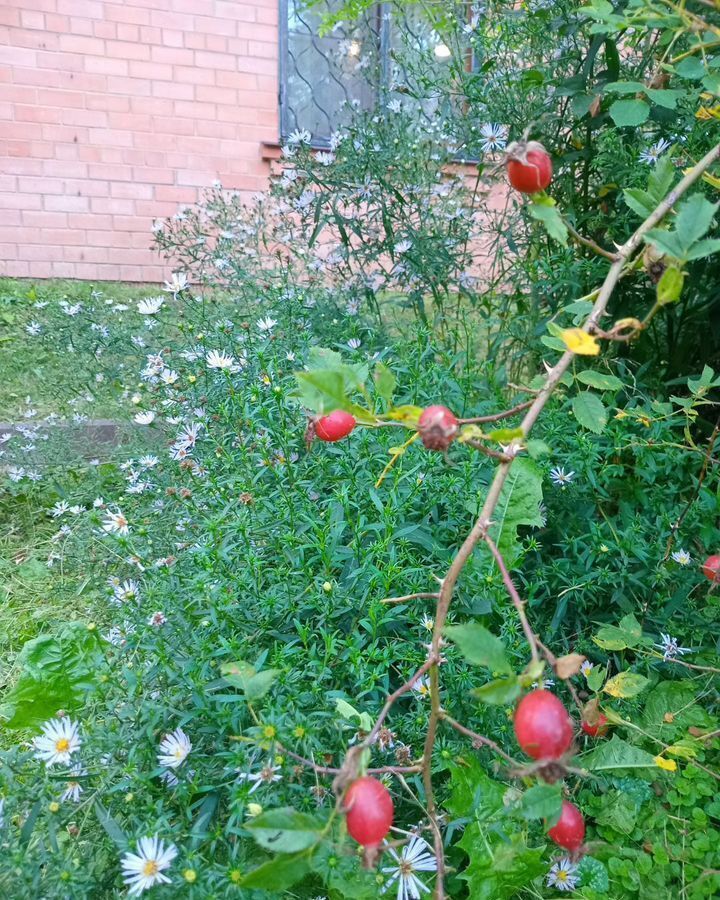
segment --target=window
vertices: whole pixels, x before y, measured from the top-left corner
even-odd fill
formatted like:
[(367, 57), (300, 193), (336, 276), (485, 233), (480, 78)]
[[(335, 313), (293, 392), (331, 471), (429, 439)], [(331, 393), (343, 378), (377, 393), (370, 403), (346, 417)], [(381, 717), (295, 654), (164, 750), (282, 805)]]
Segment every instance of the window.
[(377, 90), (371, 86), (381, 80), (367, 77), (378, 73), (382, 65), (383, 17), (379, 4), (358, 21), (346, 24), (321, 37), (318, 30), (325, 15), (341, 5), (336, 0), (308, 10), (302, 0), (281, 0), (280, 9), (280, 124), (282, 140), (296, 130), (309, 130), (315, 146), (327, 146), (331, 137), (350, 117), (350, 105), (369, 110), (375, 105)]

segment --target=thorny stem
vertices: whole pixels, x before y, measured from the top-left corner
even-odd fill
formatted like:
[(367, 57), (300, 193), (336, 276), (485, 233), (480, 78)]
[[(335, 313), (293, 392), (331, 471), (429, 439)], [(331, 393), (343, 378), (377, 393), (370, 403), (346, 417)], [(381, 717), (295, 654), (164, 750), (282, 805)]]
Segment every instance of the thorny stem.
[(405, 602), (416, 599), (433, 599), (437, 600), (440, 596), (439, 593), (425, 592), (420, 592), (402, 596), (385, 598), (379, 602), (386, 604), (396, 604)]
[[(662, 220), (678, 200), (720, 156), (719, 143), (695, 165), (618, 250), (617, 259), (613, 262), (599, 291), (592, 310), (582, 328), (590, 334), (598, 324), (627, 262), (641, 243), (645, 234)], [(456, 554), (444, 579), (437, 605), (432, 643), (432, 654), (439, 657), (443, 632), (454, 588), (461, 571), (479, 541), (486, 532), (512, 464), (511, 459), (498, 466), (479, 517)], [(431, 708), (423, 754), (423, 779), (430, 818), (437, 818), (431, 775), (431, 758), (441, 711), (439, 692), (438, 668), (434, 664), (430, 670)], [(560, 380), (576, 354), (567, 350), (548, 374), (545, 384), (527, 411), (521, 426), (526, 438), (534, 425)], [(436, 837), (437, 874), (434, 894), (435, 900), (445, 900), (443, 842)]]
[[(340, 768), (320, 765), (311, 760), (301, 756), (290, 750), (280, 743), (275, 741), (275, 746), (280, 753), (286, 755), (297, 762), (310, 769), (318, 774), (327, 775), (338, 775), (343, 771)], [(390, 765), (381, 767), (367, 769), (367, 774), (384, 774), (388, 773), (396, 775), (403, 773), (413, 773), (421, 771), (421, 765), (401, 766), (394, 766)]]
[(495, 422), (512, 416), (523, 411), (531, 406), (533, 402), (531, 399), (523, 402), (512, 408), (499, 413), (475, 417), (460, 419), (458, 424), (478, 424)]
[(575, 241), (587, 247), (597, 254), (602, 256), (612, 261), (617, 260), (617, 254), (608, 251), (591, 239), (585, 237), (578, 232), (567, 220), (563, 218), (564, 223), (568, 231)]
[[(549, 660), (556, 659), (538, 640), (530, 628), (524, 613), (524, 605), (513, 584), (501, 555), (486, 534), (515, 457), (504, 459), (497, 468), (479, 516), (454, 557), (446, 575), (441, 581), (441, 589), (438, 595), (434, 628), (428, 659), (413, 676), (388, 697), (370, 733), (354, 750), (371, 746), (375, 741), (384, 721), (395, 701), (410, 689), (423, 674), (429, 672), (431, 707), (421, 765), (406, 767), (384, 767), (367, 771), (404, 773), (421, 771), (430, 826), (433, 832), (437, 871), (434, 895), (435, 900), (445, 900), (444, 877), (446, 872), (442, 835), (438, 823), (431, 768), (438, 723), (443, 721), (475, 742), (489, 747), (505, 759), (513, 760), (491, 740), (471, 731), (450, 717), (441, 706), (439, 688), (439, 668), (444, 629), (456, 582), (479, 541), (485, 539), (501, 570), (507, 588), (520, 616), (534, 659), (538, 658), (538, 643)], [(581, 329), (587, 333), (595, 332), (606, 309), (608, 301), (645, 234), (661, 221), (684, 194), (720, 156), (719, 143), (691, 169), (618, 250), (601, 288), (589, 296), (596, 296), (593, 308)], [(572, 351), (566, 351), (548, 374), (544, 385), (531, 402), (522, 405), (527, 411), (520, 426), (526, 439), (575, 355)], [(278, 749), (321, 774), (344, 775), (346, 770), (320, 766), (278, 745)], [(691, 668), (704, 668), (677, 661)], [(517, 406), (509, 415), (520, 410)]]
[(506, 588), (516, 609), (531, 652), (533, 662), (539, 661), (538, 641), (530, 625), (525, 612), (525, 602), (521, 599), (513, 582), (503, 558), (494, 542), (486, 532), (483, 537), (491, 552), (500, 570)]
[(441, 720), (445, 722), (460, 733), (471, 739), (474, 744), (487, 746), (504, 759), (514, 767), (518, 767), (518, 763), (509, 755), (499, 747), (499, 745), (490, 739), (471, 730), (461, 724), (451, 717), (442, 709), (440, 715)]

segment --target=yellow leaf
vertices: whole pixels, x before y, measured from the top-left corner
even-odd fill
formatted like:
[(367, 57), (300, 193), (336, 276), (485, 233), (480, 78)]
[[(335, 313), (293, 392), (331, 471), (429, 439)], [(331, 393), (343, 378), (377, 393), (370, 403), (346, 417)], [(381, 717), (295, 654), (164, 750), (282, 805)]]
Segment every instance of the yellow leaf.
[(677, 763), (673, 760), (667, 760), (660, 756), (656, 756), (654, 759), (655, 764), (660, 768), (666, 771), (673, 772), (677, 770)]
[(598, 355), (600, 351), (600, 347), (595, 338), (579, 328), (562, 329), (560, 336), (566, 347), (571, 351), (579, 355)]
[(703, 173), (703, 180), (710, 185), (716, 189), (720, 190), (720, 178), (719, 178), (708, 173)]

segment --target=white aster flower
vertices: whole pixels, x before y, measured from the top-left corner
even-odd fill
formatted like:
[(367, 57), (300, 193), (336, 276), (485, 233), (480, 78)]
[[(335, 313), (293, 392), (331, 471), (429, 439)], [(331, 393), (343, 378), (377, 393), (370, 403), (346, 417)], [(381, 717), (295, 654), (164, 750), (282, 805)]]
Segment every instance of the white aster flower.
[(277, 324), (277, 321), (268, 316), (257, 321), (256, 325), (257, 325), (258, 330), (264, 333), (266, 332), (270, 333)]
[(662, 138), (649, 148), (641, 152), (639, 156), (640, 161), (647, 163), (649, 165), (655, 165), (662, 154), (671, 146), (671, 142), (663, 138)]
[(569, 484), (574, 480), (575, 475), (574, 471), (565, 471), (564, 467), (556, 467), (550, 470), (550, 476), (553, 483), (557, 486), (564, 487)]
[(155, 627), (160, 627), (164, 625), (167, 621), (166, 617), (162, 611), (156, 611), (148, 620), (148, 625)]
[(157, 456), (150, 454), (142, 456), (138, 460), (138, 465), (144, 468), (152, 468), (156, 466), (159, 462), (159, 458)]
[(252, 783), (249, 793), (253, 793), (264, 784), (270, 784), (281, 780), (282, 776), (276, 773), (280, 770), (280, 766), (273, 766), (269, 761), (258, 773), (242, 773), (238, 776), (238, 780)]
[(297, 129), (290, 134), (287, 139), (289, 145), (297, 145), (303, 143), (311, 143), (311, 133), (306, 129)]
[(587, 678), (587, 677), (594, 668), (594, 664), (586, 659), (581, 665), (581, 671), (583, 675)]
[[(79, 781), (72, 779), (65, 782), (65, 789), (61, 797), (62, 802), (70, 800), (75, 803), (80, 802), (80, 796), (84, 791), (84, 789)], [(87, 773), (81, 764), (76, 764), (70, 770), (70, 774), (76, 778), (85, 776)]]
[(690, 564), (692, 560), (691, 556), (687, 551), (683, 549), (679, 549), (671, 554), (671, 558), (681, 566), (686, 566)]
[(428, 843), (422, 838), (416, 835), (403, 847), (400, 856), (391, 846), (388, 851), (398, 865), (383, 867), (381, 871), (390, 875), (389, 879), (383, 887), (380, 893), (387, 893), (397, 881), (397, 900), (419, 900), (421, 893), (430, 893), (430, 889), (417, 877), (416, 872), (435, 872), (437, 868), (437, 861)]
[(72, 754), (80, 749), (81, 741), (79, 734), (79, 724), (67, 718), (60, 719), (56, 718), (48, 721), (42, 727), (42, 734), (34, 738), (32, 742), (35, 751), (35, 758), (43, 760), (48, 767), (57, 764), (66, 766), (70, 764)]
[(487, 123), (482, 125), (480, 129), (481, 141), (481, 148), (486, 152), (492, 152), (498, 150), (502, 150), (506, 147), (508, 138), (508, 128), (504, 125), (491, 123)]
[(158, 764), (164, 767), (175, 769), (182, 765), (192, 749), (192, 744), (190, 740), (181, 728), (177, 728), (176, 730), (166, 735), (159, 745)]
[(668, 634), (661, 633), (661, 643), (653, 645), (658, 649), (663, 650), (663, 659), (666, 661), (672, 660), (687, 653), (693, 652), (691, 648), (679, 647), (677, 639), (672, 637)]
[(108, 511), (102, 527), (106, 533), (118, 534), (126, 537), (130, 532), (129, 523), (121, 511), (118, 509), (114, 512)]
[(315, 160), (320, 164), (327, 167), (331, 165), (335, 160), (335, 154), (330, 152), (317, 152), (315, 155)]
[(56, 502), (54, 506), (49, 510), (49, 514), (54, 518), (60, 517), (70, 510), (70, 506), (65, 500)]
[(42, 325), (34, 320), (25, 325), (25, 330), (29, 336), (38, 336), (42, 331)]
[(165, 385), (169, 386), (174, 384), (178, 380), (179, 376), (177, 372), (166, 367), (160, 374), (160, 379)]
[(156, 417), (156, 413), (153, 411), (141, 411), (134, 416), (133, 420), (136, 424), (143, 425), (150, 425), (154, 421)]
[(140, 596), (140, 588), (138, 582), (132, 579), (128, 579), (114, 587), (113, 593), (116, 600), (123, 602), (138, 600)]
[(423, 675), (414, 682), (411, 689), (422, 697), (429, 696), (430, 692), (430, 683), (428, 675)]
[(577, 866), (566, 857), (559, 860), (550, 868), (547, 878), (547, 886), (555, 888), (560, 891), (574, 891), (578, 883)]
[(181, 272), (173, 272), (170, 280), (165, 282), (163, 289), (166, 293), (171, 293), (175, 296), (188, 288), (189, 285), (186, 273)]
[(148, 316), (157, 314), (163, 306), (165, 301), (163, 297), (159, 296), (155, 297), (150, 297), (140, 300), (137, 304), (137, 311), (142, 315), (146, 315)]
[(137, 895), (159, 883), (171, 883), (171, 879), (164, 875), (163, 871), (169, 868), (178, 853), (177, 848), (171, 843), (166, 847), (163, 841), (156, 836), (141, 838), (137, 843), (138, 854), (126, 852), (121, 861), (124, 882), (129, 887), (128, 896)]
[(358, 349), (361, 345), (361, 340), (357, 338), (352, 338), (347, 341), (348, 347), (353, 350)]
[(233, 356), (227, 354), (223, 351), (215, 350), (210, 350), (206, 356), (206, 362), (209, 368), (227, 371), (231, 373), (237, 373), (241, 367), (237, 361)]

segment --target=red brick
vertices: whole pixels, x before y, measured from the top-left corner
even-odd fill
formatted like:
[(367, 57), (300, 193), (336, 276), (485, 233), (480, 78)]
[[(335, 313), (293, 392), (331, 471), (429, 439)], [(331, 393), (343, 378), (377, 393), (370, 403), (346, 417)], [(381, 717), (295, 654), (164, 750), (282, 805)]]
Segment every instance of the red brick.
[[(20, 23), (23, 28), (44, 30), (46, 27), (45, 20), (45, 16), (40, 12), (25, 10), (19, 12)], [(0, 14), (0, 21), (3, 21), (1, 12)], [(5, 22), (2, 24), (11, 24), (13, 23)]]
[(64, 195), (66, 196), (46, 196), (44, 199), (44, 209), (51, 211), (78, 212), (87, 212), (90, 207), (90, 201), (88, 197), (74, 195), (76, 196)]
[(195, 65), (202, 68), (207, 68), (213, 70), (222, 70), (233, 71), (236, 69), (237, 61), (234, 55), (200, 51), (195, 51)]
[(63, 124), (102, 128), (108, 127), (108, 113), (96, 110), (78, 109), (66, 109), (62, 111), (62, 120)]
[(140, 42), (140, 27), (136, 24), (119, 23), (117, 26), (117, 39), (123, 41)]
[(151, 90), (154, 97), (174, 99), (191, 100), (195, 97), (195, 87), (191, 84), (183, 84), (176, 82), (163, 82), (152, 82)]
[(146, 25), (150, 23), (151, 13), (151, 9), (133, 7), (126, 4), (118, 4), (104, 3), (105, 18), (111, 21), (141, 25)]
[(126, 112), (130, 110), (130, 100), (128, 97), (106, 93), (97, 94), (93, 93), (85, 93), (84, 95), (88, 110), (99, 110), (119, 112)]
[(43, 160), (43, 174), (52, 177), (84, 179), (88, 177), (88, 168), (87, 163), (75, 160), (53, 160)]
[(128, 63), (125, 59), (121, 59), (100, 57), (89, 57), (84, 60), (85, 67), (85, 71), (92, 73), (98, 73), (115, 76), (127, 76), (129, 70)]
[(129, 64), (129, 72), (132, 77), (147, 79), (152, 81), (161, 80), (170, 81), (173, 77), (173, 69), (171, 65), (155, 62), (131, 61)]
[[(82, 4), (80, 8), (77, 0), (57, 0), (56, 8), (57, 12), (70, 15), (77, 15), (81, 13), (84, 17), (89, 18), (100, 19), (104, 18), (104, 10), (105, 4), (99, 0), (82, 0)], [(37, 4), (36, 0), (32, 0)], [(56, 4), (53, 4), (54, 9)]]
[(189, 83), (210, 85), (215, 83), (215, 72), (212, 70), (202, 69), (194, 67), (180, 66), (174, 66), (174, 78), (182, 82)]
[(106, 41), (106, 54), (111, 57), (116, 58), (132, 60), (149, 60), (150, 56), (150, 48), (147, 46), (127, 41)]
[(102, 55), (105, 51), (106, 42), (99, 38), (90, 37), (74, 34), (64, 34), (59, 36), (59, 46), (62, 51), (72, 53), (78, 53), (86, 55)]
[(194, 61), (192, 50), (182, 48), (158, 46), (152, 46), (150, 49), (150, 57), (153, 62), (161, 63), (171, 65), (193, 65)]
[[(42, 211), (26, 210), (23, 215), (23, 221), (25, 225), (35, 228), (64, 228), (68, 226), (68, 214), (63, 212)], [(5, 217), (5, 213), (3, 213), (3, 218)]]

